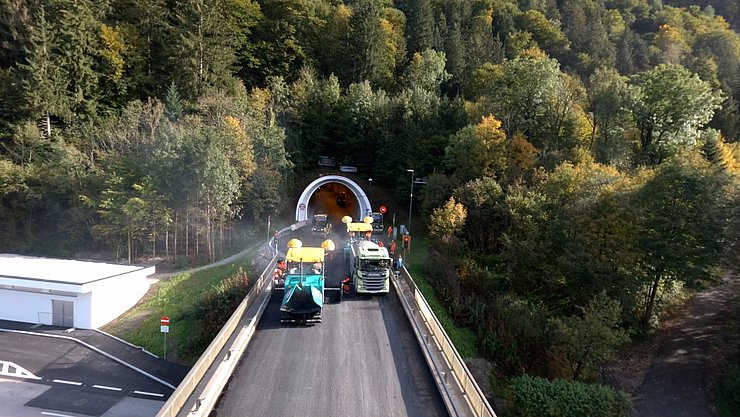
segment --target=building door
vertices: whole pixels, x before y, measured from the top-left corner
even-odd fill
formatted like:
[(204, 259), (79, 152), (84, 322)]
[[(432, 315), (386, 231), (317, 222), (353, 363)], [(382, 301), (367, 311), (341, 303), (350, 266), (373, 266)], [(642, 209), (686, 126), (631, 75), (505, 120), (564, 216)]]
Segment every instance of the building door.
[(73, 327), (74, 325), (74, 304), (72, 301), (52, 300), (52, 323), (54, 326)]

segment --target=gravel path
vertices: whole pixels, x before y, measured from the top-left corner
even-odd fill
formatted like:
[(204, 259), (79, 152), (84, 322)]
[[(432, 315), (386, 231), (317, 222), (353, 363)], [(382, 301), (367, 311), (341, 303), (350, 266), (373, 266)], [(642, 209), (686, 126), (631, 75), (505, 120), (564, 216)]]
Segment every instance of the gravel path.
[(633, 394), (633, 417), (716, 417), (717, 413), (710, 404), (708, 388), (710, 362), (713, 358), (711, 354), (724, 319), (737, 301), (740, 293), (740, 279), (734, 277), (725, 279), (721, 284), (695, 295), (660, 338), (661, 342), (655, 355), (645, 373), (642, 383)]

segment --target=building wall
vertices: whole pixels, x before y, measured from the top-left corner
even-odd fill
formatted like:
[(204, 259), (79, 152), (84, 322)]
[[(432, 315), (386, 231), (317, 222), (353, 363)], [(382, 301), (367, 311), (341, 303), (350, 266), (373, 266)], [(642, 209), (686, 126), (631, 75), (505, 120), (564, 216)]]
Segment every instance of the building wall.
[(74, 304), (74, 316), (75, 326), (83, 318), (82, 315), (89, 310), (89, 301), (86, 307), (79, 297), (68, 296), (0, 289), (0, 318), (7, 320), (38, 324), (52, 325), (52, 299), (67, 301), (72, 301)]
[(149, 288), (149, 284), (145, 277), (154, 273), (154, 267), (151, 267), (119, 276), (106, 279), (93, 284), (84, 286), (84, 290), (87, 291), (84, 295), (91, 295), (91, 310), (89, 328), (98, 328), (103, 326), (119, 316), (135, 305), (145, 295)]

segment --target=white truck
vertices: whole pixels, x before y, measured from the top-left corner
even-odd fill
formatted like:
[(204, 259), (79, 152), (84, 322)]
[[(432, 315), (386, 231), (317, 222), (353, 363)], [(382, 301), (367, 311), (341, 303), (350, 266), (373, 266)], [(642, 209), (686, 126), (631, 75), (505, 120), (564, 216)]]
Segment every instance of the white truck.
[[(356, 293), (377, 294), (389, 293), (390, 287), (390, 278), (392, 263), (387, 249), (374, 241), (356, 235), (358, 233), (365, 233), (372, 230), (372, 225), (365, 223), (352, 223), (347, 227), (350, 234), (347, 254), (351, 276)], [(366, 226), (358, 226), (363, 224)], [(354, 230), (355, 235), (352, 234)]]

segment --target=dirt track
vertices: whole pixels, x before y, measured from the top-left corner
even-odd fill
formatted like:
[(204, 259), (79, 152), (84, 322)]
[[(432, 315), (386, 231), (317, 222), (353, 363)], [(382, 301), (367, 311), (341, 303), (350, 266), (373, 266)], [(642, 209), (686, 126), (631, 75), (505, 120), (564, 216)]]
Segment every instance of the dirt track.
[(633, 417), (716, 417), (717, 415), (709, 400), (710, 396), (708, 391), (711, 363), (715, 358), (712, 351), (718, 344), (718, 336), (723, 322), (737, 301), (740, 293), (740, 278), (726, 279), (719, 285), (694, 296), (687, 305), (662, 333), (657, 340), (656, 351), (648, 367), (641, 372), (644, 378), (632, 395), (633, 407)]

